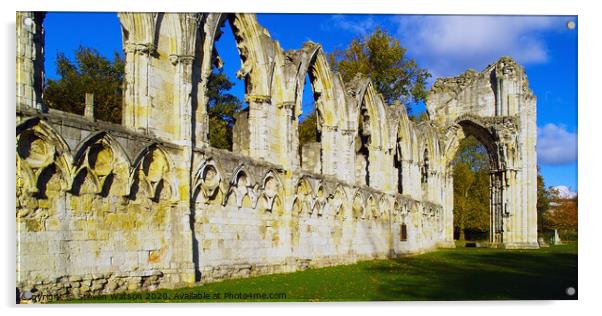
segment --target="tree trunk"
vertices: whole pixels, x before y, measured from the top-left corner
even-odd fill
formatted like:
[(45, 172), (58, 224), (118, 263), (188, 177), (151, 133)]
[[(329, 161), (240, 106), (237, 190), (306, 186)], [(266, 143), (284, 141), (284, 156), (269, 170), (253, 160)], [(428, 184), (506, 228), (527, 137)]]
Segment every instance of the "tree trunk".
[(468, 188), (464, 193), (464, 198), (462, 212), (460, 223), (459, 240), (461, 241), (465, 241), (465, 221), (467, 205), (468, 195)]

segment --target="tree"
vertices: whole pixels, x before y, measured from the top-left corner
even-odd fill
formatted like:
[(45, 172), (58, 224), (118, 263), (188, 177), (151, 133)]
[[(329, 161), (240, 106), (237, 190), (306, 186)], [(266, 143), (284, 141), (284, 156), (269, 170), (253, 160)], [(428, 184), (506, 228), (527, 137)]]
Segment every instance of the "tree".
[(413, 115), (410, 115), (409, 118), (412, 121), (418, 123), (430, 120), (426, 111), (423, 112), (420, 112)]
[(75, 52), (75, 63), (71, 61), (62, 53), (57, 54), (56, 66), (60, 79), (56, 80), (50, 79), (46, 82), (43, 98), (46, 105), (50, 108), (82, 115), (84, 111), (85, 93), (94, 93), (94, 116), (99, 120), (116, 123), (121, 123), (123, 96), (123, 84), (125, 68), (124, 60), (115, 51), (113, 61), (101, 56), (97, 50), (81, 46)]
[(554, 199), (553, 203), (554, 206), (543, 214), (543, 222), (547, 229), (555, 229), (567, 231), (577, 231), (578, 227), (578, 198), (577, 197), (570, 199)]
[(233, 141), (232, 136), (232, 132), (235, 122), (235, 114), (241, 109), (242, 103), (238, 97), (232, 94), (227, 93), (234, 85), (223, 72), (223, 70), (215, 67), (209, 77), (207, 87), (209, 126), (209, 141), (211, 146), (223, 149), (231, 150)]
[[(426, 83), (430, 75), (427, 70), (419, 67), (414, 59), (407, 57), (407, 50), (401, 46), (400, 42), (384, 30), (379, 28), (369, 35), (363, 38), (354, 38), (348, 47), (342, 50), (336, 50), (328, 55), (329, 63), (333, 70), (340, 72), (344, 81), (349, 82), (359, 73), (366, 75), (372, 81), (376, 88), (383, 96), (386, 104), (393, 104), (396, 99), (407, 105), (408, 112), (412, 112), (409, 103), (425, 101), (427, 93)], [(301, 130), (316, 130), (315, 110), (299, 124), (299, 140), (300, 146), (309, 142), (316, 141), (316, 132), (301, 133)]]
[(414, 59), (407, 57), (407, 50), (401, 46), (400, 42), (386, 31), (379, 28), (366, 37), (353, 39), (349, 46), (342, 50), (336, 50), (328, 55), (330, 64), (334, 70), (340, 72), (344, 81), (350, 81), (360, 72), (371, 79), (377, 90), (381, 93), (388, 104), (392, 104), (396, 99), (404, 103), (425, 101), (427, 94), (426, 82), (430, 75), (427, 70), (419, 67)]
[(537, 166), (537, 202), (536, 206), (537, 212), (537, 218), (538, 232), (541, 234), (546, 226), (544, 222), (544, 213), (549, 210), (550, 206), (550, 202), (553, 197), (553, 193), (550, 189), (545, 187), (545, 182), (543, 177), (541, 174), (539, 166)]
[(475, 177), (474, 172), (471, 171), (469, 164), (461, 163), (455, 166), (454, 171), (454, 220), (455, 224), (454, 225), (459, 231), (459, 240), (465, 240), (466, 218), (470, 210), (469, 201), (469, 194), (475, 181)]
[(299, 145), (300, 148), (307, 143), (318, 140), (317, 123), (317, 119), (316, 110), (314, 109), (311, 113), (304, 117), (299, 125), (298, 129)]
[(454, 170), (454, 226), (459, 233), (459, 240), (465, 240), (465, 235), (467, 231), (478, 233), (482, 233), (489, 230), (489, 170), (488, 155), (486, 150), (482, 144), (480, 144), (476, 138), (470, 136), (461, 141), (455, 158), (453, 162)]

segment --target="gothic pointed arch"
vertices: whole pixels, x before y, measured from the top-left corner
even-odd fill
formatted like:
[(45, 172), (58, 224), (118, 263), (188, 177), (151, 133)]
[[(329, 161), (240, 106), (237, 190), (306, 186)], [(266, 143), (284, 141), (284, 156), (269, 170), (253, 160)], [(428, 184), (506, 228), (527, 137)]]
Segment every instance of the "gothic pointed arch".
[(380, 218), (384, 220), (388, 220), (390, 212), (392, 213), (391, 207), (391, 203), (392, 205), (390, 198), (386, 195), (384, 194), (383, 193), (379, 199), (378, 206), (377, 212), (378, 210), (379, 218)]
[(300, 216), (312, 215), (313, 207), (315, 200), (315, 195), (314, 190), (309, 180), (305, 177), (301, 177), (297, 182), (295, 186), (295, 199)]
[(340, 79), (331, 69), (329, 66), (321, 45), (311, 42), (306, 42), (302, 50), (302, 54), (295, 78), (295, 102), (294, 113), (295, 117), (299, 117), (302, 113), (301, 104), (306, 75), (308, 74), (313, 92), (318, 118), (318, 129), (321, 130), (323, 126), (334, 127), (344, 127), (343, 123), (348, 120), (348, 112), (346, 109), (345, 97), (337, 92), (345, 89), (337, 89), (337, 86), (342, 86)]
[(446, 150), (448, 150), (447, 157), (454, 157), (458, 149), (459, 141), (468, 136), (473, 136), (486, 148), (489, 158), (489, 162), (492, 169), (504, 169), (506, 160), (505, 153), (499, 146), (500, 140), (496, 129), (477, 117), (464, 115), (460, 117), (450, 126), (449, 131), (454, 130), (455, 132), (451, 134), (446, 144)]
[(157, 25), (158, 13), (119, 12), (117, 14), (122, 27), (122, 35), (123, 47), (127, 50), (134, 50), (144, 52), (155, 52), (157, 45), (156, 37)]
[(144, 188), (149, 198), (158, 202), (158, 199), (165, 197), (165, 192), (169, 192), (168, 200), (172, 202), (177, 201), (178, 197), (176, 185), (177, 181), (175, 177), (175, 167), (173, 161), (167, 151), (158, 144), (151, 144), (141, 150), (134, 161), (134, 166), (130, 176), (131, 190), (130, 195), (134, 195), (134, 199), (140, 188)]
[(247, 208), (257, 203), (258, 198), (255, 191), (256, 186), (256, 182), (253, 174), (249, 172), (243, 163), (234, 169), (229, 184), (228, 192), (226, 196), (225, 203), (234, 204), (240, 208), (243, 207)]
[(161, 13), (162, 15), (161, 27), (165, 27), (168, 34), (172, 35), (172, 39), (170, 39), (169, 44), (170, 58), (185, 57), (195, 57), (197, 42), (199, 39), (199, 30), (202, 19), (202, 15), (199, 13)]
[(347, 214), (347, 210), (349, 209), (348, 204), (348, 197), (346, 192), (344, 188), (339, 184), (334, 190), (330, 197), (329, 196), (329, 201), (330, 207), (332, 214), (335, 218), (342, 219), (350, 217), (350, 214)]
[(16, 170), (24, 172), (16, 177), (18, 178), (23, 177), (27, 180), (22, 183), (30, 185), (25, 191), (38, 194), (39, 196), (44, 197), (47, 189), (49, 189), (48, 185), (52, 183), (52, 190), (58, 190), (65, 191), (70, 189), (71, 181), (73, 172), (72, 167), (73, 158), (72, 158), (69, 147), (62, 137), (48, 124), (45, 121), (38, 118), (33, 118), (25, 120), (17, 126), (16, 136), (17, 154), (17, 164), (21, 167)]
[(354, 197), (352, 201), (352, 217), (355, 219), (359, 219), (363, 217), (364, 216), (365, 204), (365, 200), (363, 196), (359, 190), (354, 194)]
[(366, 207), (364, 210), (363, 218), (368, 219), (374, 219), (378, 218), (380, 214), (379, 213), (377, 208), (378, 206), (377, 204), (377, 200), (373, 194), (369, 194), (367, 199), (366, 202)]
[(203, 48), (204, 54), (202, 66), (203, 72), (203, 77), (206, 79), (211, 71), (214, 54), (214, 44), (219, 36), (220, 28), (227, 20), (232, 27), (237, 43), (237, 48), (241, 58), (241, 68), (237, 74), (238, 78), (245, 79), (246, 85), (246, 93), (247, 97), (253, 97), (258, 96), (269, 97), (271, 94), (271, 80), (265, 80), (265, 78), (271, 78), (274, 70), (274, 59), (273, 55), (275, 46), (276, 45), (265, 28), (259, 24), (254, 14), (240, 13), (235, 14), (231, 13), (210, 13), (205, 17), (204, 34), (205, 32)]
[(120, 144), (108, 132), (100, 132), (89, 135), (85, 140), (80, 143), (75, 151), (74, 168), (75, 176), (73, 186), (75, 192), (82, 192), (78, 188), (86, 181), (87, 177), (91, 177), (98, 182), (98, 187), (95, 192), (105, 195), (112, 193), (119, 196), (124, 196), (129, 195), (131, 166), (131, 161), (127, 153)]
[(202, 163), (195, 175), (193, 181), (193, 201), (202, 202), (206, 204), (222, 204), (225, 190), (224, 188), (223, 171), (217, 162), (213, 159), (209, 158)]
[[(270, 170), (263, 176), (260, 189), (261, 193), (259, 197), (263, 199), (265, 209), (271, 212), (275, 204), (275, 200), (281, 198), (279, 197), (284, 195), (283, 185), (281, 181), (277, 174), (272, 170)], [(281, 201), (279, 201), (279, 202), (281, 206)]]
[(369, 126), (365, 126), (370, 137), (370, 146), (378, 150), (385, 150), (389, 148), (392, 143), (389, 140), (389, 121), (387, 115), (386, 105), (383, 98), (375, 89), (370, 79), (359, 74), (358, 77), (353, 79), (358, 81), (355, 93), (356, 101), (359, 115), (363, 115), (368, 117)]

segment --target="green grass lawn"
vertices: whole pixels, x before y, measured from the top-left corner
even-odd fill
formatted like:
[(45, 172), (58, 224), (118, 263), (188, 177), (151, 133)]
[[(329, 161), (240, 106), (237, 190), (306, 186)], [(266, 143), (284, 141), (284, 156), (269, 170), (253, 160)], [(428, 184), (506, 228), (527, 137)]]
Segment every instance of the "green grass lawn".
[[(352, 265), (308, 270), (294, 273), (273, 275), (227, 281), (174, 290), (161, 290), (137, 294), (137, 298), (131, 297), (122, 299), (106, 296), (95, 299), (69, 301), (65, 303), (140, 302), (222, 302), (245, 301), (379, 301), (424, 300), (481, 300), (576, 299), (578, 295), (568, 296), (565, 291), (569, 285), (577, 289), (577, 243), (537, 250), (514, 250), (471, 248), (457, 248), (397, 259), (367, 261)], [(261, 299), (223, 298), (225, 293), (285, 293), (287, 298)], [(206, 297), (193, 299), (184, 297), (191, 294)]]

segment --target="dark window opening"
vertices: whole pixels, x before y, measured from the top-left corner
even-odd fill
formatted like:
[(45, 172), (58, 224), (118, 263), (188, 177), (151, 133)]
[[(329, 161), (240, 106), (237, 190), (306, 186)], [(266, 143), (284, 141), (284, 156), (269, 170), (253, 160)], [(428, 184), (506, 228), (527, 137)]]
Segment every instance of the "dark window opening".
[(429, 171), (429, 163), (428, 152), (429, 151), (425, 150), (423, 159), (423, 163), (421, 173), (421, 183), (424, 184), (428, 183)]
[(314, 95), (309, 74), (307, 74), (305, 80), (303, 90), (301, 105), (302, 114), (298, 118), (298, 141), (299, 139), (298, 150), (299, 160), (302, 167), (308, 167), (312, 170), (311, 166), (315, 165), (320, 159), (320, 132), (318, 129), (319, 114), (315, 106), (317, 95)]
[(367, 109), (363, 106), (359, 113), (358, 124), (358, 131), (355, 139), (356, 163), (360, 163), (359, 170), (364, 178), (359, 181), (363, 181), (366, 186), (370, 186), (370, 182), (369, 165), (370, 164), (369, 157), (370, 132), (368, 128), (370, 118)]
[(407, 241), (407, 225), (404, 223), (405, 224), (401, 224), (400, 229), (400, 241)]
[(402, 156), (399, 148), (397, 148), (396, 154), (394, 158), (394, 166), (397, 172), (397, 191), (399, 194), (403, 194), (403, 165)]

